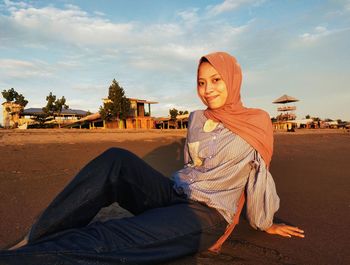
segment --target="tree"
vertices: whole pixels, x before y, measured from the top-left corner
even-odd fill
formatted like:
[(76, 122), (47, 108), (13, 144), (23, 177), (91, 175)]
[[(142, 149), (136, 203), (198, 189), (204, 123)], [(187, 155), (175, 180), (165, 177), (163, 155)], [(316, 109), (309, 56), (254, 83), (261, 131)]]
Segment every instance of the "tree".
[(309, 114), (305, 116), (305, 119), (310, 119), (311, 116)]
[(173, 109), (169, 109), (169, 113), (171, 118), (171, 120), (175, 121), (178, 115), (184, 115), (190, 113), (187, 110), (183, 111), (180, 110), (180, 111), (174, 108)]
[(103, 108), (101, 105), (99, 111), (103, 120), (115, 120), (119, 121), (121, 119), (125, 119), (128, 117), (130, 110), (130, 103), (129, 99), (125, 96), (125, 92), (124, 90), (114, 78), (110, 87), (109, 85), (108, 101), (104, 103)]
[(7, 90), (4, 90), (2, 92), (2, 94), (6, 101), (7, 102), (13, 102), (18, 94), (14, 89), (15, 88), (12, 88), (6, 91)]
[(171, 120), (175, 121), (177, 116), (179, 113), (177, 109), (173, 108), (174, 109), (169, 109), (169, 113), (171, 118)]
[[(6, 127), (11, 127), (16, 128), (19, 122), (20, 115), (24, 108), (27, 104), (28, 102), (24, 97), (23, 95), (18, 93), (14, 88), (10, 88), (12, 89), (4, 90), (2, 91), (2, 95), (5, 99), (7, 104), (6, 105), (5, 109), (7, 113), (5, 117), (5, 118), (7, 125), (4, 126)], [(13, 125), (10, 126), (11, 122)]]
[[(66, 103), (66, 100), (64, 96), (63, 95), (61, 99), (57, 99), (55, 94), (54, 96), (51, 91), (50, 94), (46, 97), (47, 105), (44, 107), (42, 109), (45, 114), (45, 118), (49, 116), (54, 116), (52, 117), (60, 116), (62, 112), (63, 108), (66, 109), (70, 108), (69, 107)], [(58, 123), (58, 124), (60, 128), (60, 123)]]
[(14, 88), (10, 88), (12, 89), (4, 90), (2, 92), (2, 96), (5, 98), (6, 102), (13, 102), (17, 104), (18, 104), (24, 108), (27, 104), (28, 102), (23, 95), (18, 93)]

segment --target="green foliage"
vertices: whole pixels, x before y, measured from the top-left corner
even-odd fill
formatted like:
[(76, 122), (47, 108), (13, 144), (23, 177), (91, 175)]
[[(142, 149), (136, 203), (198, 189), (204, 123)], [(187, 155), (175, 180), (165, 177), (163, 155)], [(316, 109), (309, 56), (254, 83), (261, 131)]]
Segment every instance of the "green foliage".
[(180, 111), (179, 110), (178, 115), (184, 115), (190, 113), (186, 110), (184, 111)]
[(169, 113), (171, 118), (171, 120), (175, 121), (177, 116), (178, 114), (179, 116), (179, 113), (177, 109), (173, 108), (174, 109), (169, 109)]
[(15, 88), (12, 88), (6, 91), (7, 90), (4, 90), (2, 91), (2, 95), (8, 103), (9, 102), (13, 102), (16, 97), (19, 94), (13, 89)]
[(34, 119), (39, 125), (38, 127), (40, 128), (44, 126), (45, 121), (47, 121), (47, 115), (45, 114), (39, 114), (37, 115), (36, 115)]
[(173, 108), (174, 109), (169, 109), (169, 113), (171, 118), (171, 120), (175, 121), (178, 115), (182, 115), (190, 113), (187, 110), (183, 111), (178, 111), (177, 109)]
[(61, 99), (57, 99), (55, 94), (54, 96), (51, 91), (50, 94), (46, 97), (47, 105), (44, 107), (42, 109), (46, 116), (55, 116), (60, 115), (63, 109), (68, 109), (69, 107), (70, 106), (66, 105), (66, 100), (64, 96), (63, 95)]
[(126, 98), (124, 89), (123, 89), (115, 79), (113, 79), (112, 83), (109, 88), (109, 94), (108, 96), (109, 102), (104, 103), (103, 108), (101, 105), (99, 111), (103, 120), (114, 120), (125, 119), (127, 118), (130, 111), (130, 102), (128, 98)]
[(2, 91), (2, 95), (8, 103), (9, 102), (13, 102), (22, 106), (23, 107), (25, 107), (26, 106), (28, 102), (23, 95), (18, 93), (14, 88), (10, 88), (12, 89), (4, 90)]
[(21, 105), (23, 107), (25, 107), (26, 106), (28, 102), (24, 97), (22, 94), (19, 94), (15, 100), (15, 103)]

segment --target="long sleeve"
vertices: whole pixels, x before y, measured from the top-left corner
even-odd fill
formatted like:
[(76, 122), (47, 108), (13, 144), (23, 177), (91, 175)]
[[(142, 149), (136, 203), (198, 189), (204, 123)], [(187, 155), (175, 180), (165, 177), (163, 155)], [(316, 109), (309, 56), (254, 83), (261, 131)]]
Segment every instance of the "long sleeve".
[(246, 188), (247, 194), (247, 217), (251, 226), (256, 229), (265, 230), (269, 228), (272, 225), (275, 212), (278, 210), (280, 201), (276, 191), (275, 183), (270, 173), (267, 168), (265, 163), (258, 153), (257, 153), (255, 161), (253, 162), (253, 166), (256, 170), (252, 170), (249, 176)]
[[(185, 167), (188, 166), (189, 163), (191, 163), (191, 158), (189, 153), (188, 144), (188, 140), (190, 132), (190, 130), (188, 129), (187, 134), (187, 136), (185, 140), (184, 149), (184, 165)], [(188, 121), (188, 128), (189, 128), (190, 127), (193, 115), (193, 113), (190, 113)]]
[(185, 141), (184, 148), (184, 167), (188, 166), (188, 165), (191, 161), (188, 147), (188, 143), (187, 136)]

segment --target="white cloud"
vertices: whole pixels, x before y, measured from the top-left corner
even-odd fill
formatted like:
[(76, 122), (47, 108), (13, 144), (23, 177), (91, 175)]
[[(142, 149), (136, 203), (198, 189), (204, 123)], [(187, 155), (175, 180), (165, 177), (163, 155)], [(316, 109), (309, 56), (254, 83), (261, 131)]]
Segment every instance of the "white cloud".
[(226, 0), (220, 4), (214, 6), (210, 6), (206, 9), (208, 9), (208, 13), (213, 15), (217, 15), (222, 13), (231, 11), (237, 9), (242, 6), (244, 5), (251, 4), (255, 5), (255, 6), (260, 4), (265, 1), (251, 0)]
[(106, 14), (102, 12), (98, 11), (94, 11), (94, 15), (95, 14), (99, 16), (106, 16)]
[(41, 61), (33, 62), (21, 60), (7, 59), (0, 59), (0, 78), (2, 79), (21, 78), (26, 78), (36, 76), (49, 76), (52, 74), (52, 70), (50, 66), (47, 64)]
[(26, 8), (31, 6), (27, 3), (21, 1), (17, 2), (8, 0), (4, 0), (4, 2), (5, 6), (9, 7), (20, 8)]
[(346, 11), (350, 11), (350, 0), (345, 0), (344, 7), (344, 8)]
[(192, 8), (190, 9), (184, 10), (177, 13), (177, 14), (182, 20), (185, 24), (186, 26), (190, 26), (192, 27), (200, 21), (200, 19), (197, 12), (200, 10), (197, 8)]
[[(300, 35), (299, 36), (299, 41), (293, 44), (296, 46), (301, 46), (306, 45), (304, 46), (309, 47), (311, 45), (318, 44), (322, 42), (328, 41), (332, 41), (332, 39), (334, 39), (340, 36), (346, 36), (350, 30), (350, 27), (346, 28), (341, 28), (333, 29), (331, 30), (323, 26), (318, 26), (313, 29), (313, 31), (304, 33)], [(341, 42), (338, 46), (342, 46)]]
[(131, 37), (128, 35), (133, 29), (133, 23), (112, 23), (108, 20), (97, 17), (92, 17), (86, 12), (75, 6), (70, 5), (63, 9), (59, 9), (54, 7), (32, 8), (34, 7), (11, 10), (11, 14), (6, 21), (10, 27), (18, 30), (18, 32), (7, 32), (7, 34), (13, 38), (16, 36), (22, 37), (35, 36), (31, 40), (32, 42), (49, 41), (64, 43), (64, 42), (72, 44), (76, 43), (82, 45), (93, 45), (113, 43), (119, 43)]
[[(120, 58), (120, 51), (129, 54), (137, 60), (130, 60), (142, 68), (151, 64), (156, 68), (161, 67), (166, 63), (151, 62), (155, 56), (163, 60), (162, 55), (166, 54), (177, 61), (190, 60), (208, 51), (218, 49), (222, 50), (226, 46), (231, 46), (234, 37), (246, 30), (246, 25), (236, 27), (229, 24), (222, 24), (218, 27), (215, 21), (211, 20), (202, 22), (194, 33), (189, 25), (194, 25), (198, 19), (197, 13), (198, 9), (190, 9), (176, 13), (183, 19), (180, 23), (169, 23), (144, 25), (134, 21), (127, 23), (116, 23), (95, 15), (90, 14), (73, 5), (66, 5), (64, 10), (51, 6), (40, 8), (31, 7), (13, 10), (10, 15), (0, 21), (2, 30), (0, 41), (26, 47), (56, 47), (60, 45), (70, 45), (67, 47), (80, 48), (79, 52), (85, 52), (91, 56), (90, 49), (96, 52), (95, 57), (104, 58)], [(137, 59), (142, 57), (142, 61)]]
[(314, 28), (313, 32), (309, 33), (310, 32), (303, 33), (303, 34), (299, 36), (302, 41), (309, 42), (317, 41), (319, 39), (332, 33), (332, 32), (325, 27), (323, 26), (318, 26)]

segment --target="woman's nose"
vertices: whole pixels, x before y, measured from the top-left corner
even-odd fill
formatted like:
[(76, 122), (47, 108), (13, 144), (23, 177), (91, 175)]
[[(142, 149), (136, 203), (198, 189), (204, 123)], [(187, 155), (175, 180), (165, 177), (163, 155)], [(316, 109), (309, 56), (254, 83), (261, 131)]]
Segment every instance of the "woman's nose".
[(206, 85), (205, 89), (205, 93), (208, 94), (212, 92), (213, 90), (213, 84), (210, 82), (209, 81)]

